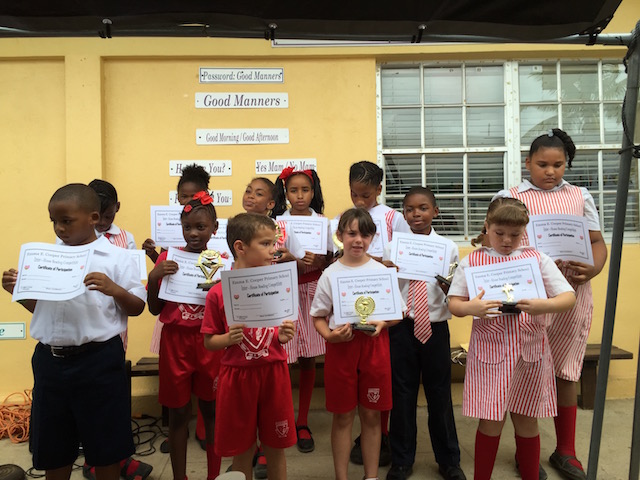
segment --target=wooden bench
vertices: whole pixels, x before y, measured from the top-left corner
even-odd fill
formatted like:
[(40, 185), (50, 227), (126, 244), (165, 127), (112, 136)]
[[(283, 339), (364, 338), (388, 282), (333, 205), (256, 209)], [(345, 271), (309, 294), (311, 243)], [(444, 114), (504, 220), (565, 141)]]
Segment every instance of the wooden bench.
[[(600, 344), (588, 344), (585, 355), (580, 383), (580, 393), (578, 397), (578, 405), (583, 409), (594, 409), (594, 403), (597, 379), (597, 369), (600, 358)], [(632, 353), (612, 345), (611, 350), (611, 360), (626, 359), (633, 359)]]

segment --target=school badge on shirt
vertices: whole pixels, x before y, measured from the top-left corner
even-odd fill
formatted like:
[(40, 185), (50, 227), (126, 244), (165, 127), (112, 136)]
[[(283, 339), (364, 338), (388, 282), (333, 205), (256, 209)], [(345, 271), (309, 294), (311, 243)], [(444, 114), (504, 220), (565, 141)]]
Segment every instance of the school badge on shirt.
[(245, 354), (245, 358), (248, 360), (253, 360), (269, 356), (269, 348), (274, 335), (274, 331), (277, 331), (277, 327), (263, 327), (259, 328), (255, 328), (245, 329), (243, 335), (243, 339), (240, 345)]
[(369, 388), (368, 390), (367, 399), (372, 403), (376, 403), (379, 401), (380, 397), (380, 389), (378, 388)]

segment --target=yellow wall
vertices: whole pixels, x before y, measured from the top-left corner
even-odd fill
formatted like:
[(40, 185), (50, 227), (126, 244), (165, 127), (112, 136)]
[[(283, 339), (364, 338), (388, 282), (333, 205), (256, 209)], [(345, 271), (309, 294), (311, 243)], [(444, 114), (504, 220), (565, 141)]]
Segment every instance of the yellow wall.
[[(149, 234), (149, 205), (167, 203), (169, 189), (175, 189), (178, 177), (168, 177), (168, 161), (174, 159), (232, 159), (233, 177), (212, 177), (212, 188), (234, 190), (233, 206), (217, 209), (222, 218), (241, 211), (241, 192), (254, 173), (254, 160), (274, 158), (316, 158), (324, 189), (327, 215), (333, 216), (349, 204), (347, 176), (349, 164), (360, 159), (376, 160), (376, 65), (383, 61), (537, 58), (622, 58), (626, 49), (611, 47), (546, 46), (534, 45), (468, 45), (337, 48), (273, 48), (264, 40), (198, 39), (4, 39), (0, 40), (0, 104), (2, 108), (0, 135), (2, 187), (0, 194), (4, 231), (0, 265), (5, 269), (16, 265), (20, 244), (29, 241), (54, 241), (46, 206), (52, 191), (67, 182), (88, 182), (96, 177), (111, 181), (117, 188), (123, 205), (115, 223), (133, 232), (139, 245)], [(638, 333), (634, 311), (640, 261), (640, 244), (625, 245), (614, 344), (637, 353)], [(269, 110), (207, 110), (194, 108), (194, 93), (200, 91), (223, 92), (245, 91), (289, 93), (290, 108)], [(258, 128), (289, 128), (291, 142), (286, 145), (196, 146), (195, 128)], [(0, 341), (0, 397), (32, 386), (30, 359), (34, 342), (29, 339)], [(285, 72), (285, 84), (199, 85), (197, 68), (202, 67), (283, 67)], [(147, 355), (154, 318), (147, 313), (130, 321), (129, 358), (134, 360)], [(635, 360), (612, 363), (609, 396), (626, 397), (634, 395)], [(625, 0), (607, 32), (629, 33), (640, 16), (640, 6), (633, 0)], [(600, 341), (607, 278), (605, 271), (593, 282), (596, 305), (590, 342)], [(6, 295), (0, 305), (0, 321), (29, 321), (29, 314)], [(453, 345), (468, 341), (470, 319), (455, 319), (451, 324)], [(134, 394), (152, 394), (157, 384), (149, 381), (134, 384)]]

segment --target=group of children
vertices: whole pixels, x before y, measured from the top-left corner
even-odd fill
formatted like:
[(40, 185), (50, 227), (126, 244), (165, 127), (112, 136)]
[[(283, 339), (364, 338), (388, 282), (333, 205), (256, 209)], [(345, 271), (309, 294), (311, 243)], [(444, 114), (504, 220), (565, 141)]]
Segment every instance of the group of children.
[[(411, 476), (416, 453), (418, 392), (421, 382), (427, 399), (431, 443), (442, 478), (464, 480), (451, 397), (450, 316), (474, 316), (464, 385), (463, 414), (478, 418), (474, 464), (475, 480), (490, 480), (507, 411), (516, 431), (516, 463), (523, 480), (547, 478), (541, 466), (537, 418), (555, 416), (557, 447), (549, 461), (567, 479), (587, 478), (575, 454), (576, 389), (591, 319), (592, 301), (589, 281), (603, 269), (607, 253), (593, 200), (586, 190), (563, 181), (565, 166), (570, 166), (576, 149), (566, 133), (557, 129), (534, 140), (525, 164), (531, 178), (515, 188), (500, 192), (489, 206), (478, 248), (461, 261), (450, 287), (443, 282), (399, 280), (406, 315), (393, 321), (368, 321), (376, 330), (366, 332), (334, 323), (331, 277), (334, 271), (393, 267), (386, 254), (379, 258), (366, 254), (377, 230), (374, 218), (383, 220), (389, 242), (396, 232), (435, 236), (431, 223), (439, 213), (434, 193), (427, 187), (412, 187), (403, 199), (403, 215), (376, 201), (382, 187), (383, 170), (366, 160), (350, 166), (349, 184), (354, 207), (340, 215), (335, 236), (340, 255), (306, 253), (286, 223), (274, 217), (323, 215), (324, 200), (316, 171), (286, 168), (275, 183), (264, 177), (253, 178), (242, 195), (243, 213), (228, 219), (227, 242), (234, 258), (234, 269), (267, 266), (273, 263), (296, 261), (299, 274), (299, 315), (278, 327), (248, 328), (243, 325), (227, 326), (221, 284), (210, 289), (204, 306), (167, 302), (158, 297), (161, 280), (179, 269), (149, 238), (142, 246), (155, 264), (149, 275), (146, 296), (131, 259), (119, 248), (135, 245), (129, 234), (112, 224), (120, 203), (100, 202), (104, 192), (78, 183), (62, 187), (52, 197), (48, 205), (56, 236), (66, 245), (91, 245), (95, 252), (84, 294), (66, 302), (20, 301), (33, 315), (30, 334), (39, 341), (33, 359), (35, 384), (31, 437), (35, 468), (47, 470), (47, 479), (68, 479), (81, 441), (92, 475), (101, 480), (131, 475), (133, 452), (124, 366), (126, 318), (141, 314), (146, 299), (150, 313), (159, 316), (151, 347), (159, 352), (159, 399), (169, 410), (169, 446), (174, 480), (186, 480), (186, 450), (192, 393), (198, 397), (199, 420), (196, 434), (207, 452), (208, 480), (219, 475), (221, 457), (233, 457), (232, 469), (257, 478), (286, 479), (285, 449), (295, 444), (302, 453), (315, 449), (308, 414), (315, 378), (315, 358), (324, 354), (326, 407), (333, 415), (331, 441), (336, 480), (346, 480), (349, 460), (363, 464), (365, 480), (378, 479), (378, 466), (392, 463), (386, 479), (402, 480)], [(515, 261), (528, 257), (539, 264), (548, 298), (518, 300), (519, 313), (500, 315), (501, 302), (469, 296), (464, 271), (470, 267)], [(555, 261), (527, 245), (525, 229), (530, 215), (558, 213), (587, 216), (595, 264)], [(186, 167), (177, 188), (186, 251), (201, 253), (217, 229), (217, 215), (208, 191), (208, 174), (198, 166)], [(287, 363), (300, 363), (298, 416), (294, 411)], [(3, 288), (12, 293), (18, 272), (11, 269), (3, 273)], [(352, 427), (357, 407), (362, 432), (351, 449)], [(458, 262), (458, 247), (447, 239), (451, 262)]]

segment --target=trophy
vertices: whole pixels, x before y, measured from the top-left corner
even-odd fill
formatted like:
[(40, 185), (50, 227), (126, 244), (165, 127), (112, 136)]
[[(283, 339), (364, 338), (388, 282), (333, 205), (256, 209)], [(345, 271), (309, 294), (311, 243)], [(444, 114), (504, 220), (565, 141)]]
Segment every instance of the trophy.
[(205, 250), (200, 253), (196, 264), (202, 271), (205, 277), (205, 282), (198, 284), (198, 288), (208, 291), (216, 282), (213, 281), (213, 277), (219, 269), (223, 267), (222, 258), (221, 254), (217, 251), (213, 250)]
[(342, 242), (338, 239), (337, 232), (334, 232), (333, 236), (332, 234), (332, 239), (334, 244), (336, 248), (336, 250), (334, 254), (334, 257), (338, 257), (342, 255), (343, 250), (344, 246)]
[(506, 300), (502, 302), (502, 305), (499, 309), (502, 313), (507, 314), (519, 314), (521, 310), (516, 307), (517, 303), (512, 293), (510, 293), (514, 291), (514, 286), (508, 283), (503, 285), (502, 291), (506, 294)]
[(458, 262), (453, 262), (455, 263), (451, 263), (449, 267), (449, 271), (446, 277), (440, 276), (442, 275), (436, 275), (435, 278), (440, 282), (450, 287), (455, 271), (458, 266)]
[(360, 322), (352, 324), (352, 329), (359, 330), (369, 332), (375, 332), (376, 328), (374, 325), (368, 324), (366, 323), (366, 319), (374, 312), (375, 308), (375, 303), (373, 299), (374, 298), (361, 296), (356, 299), (355, 305), (355, 309), (361, 319)]

